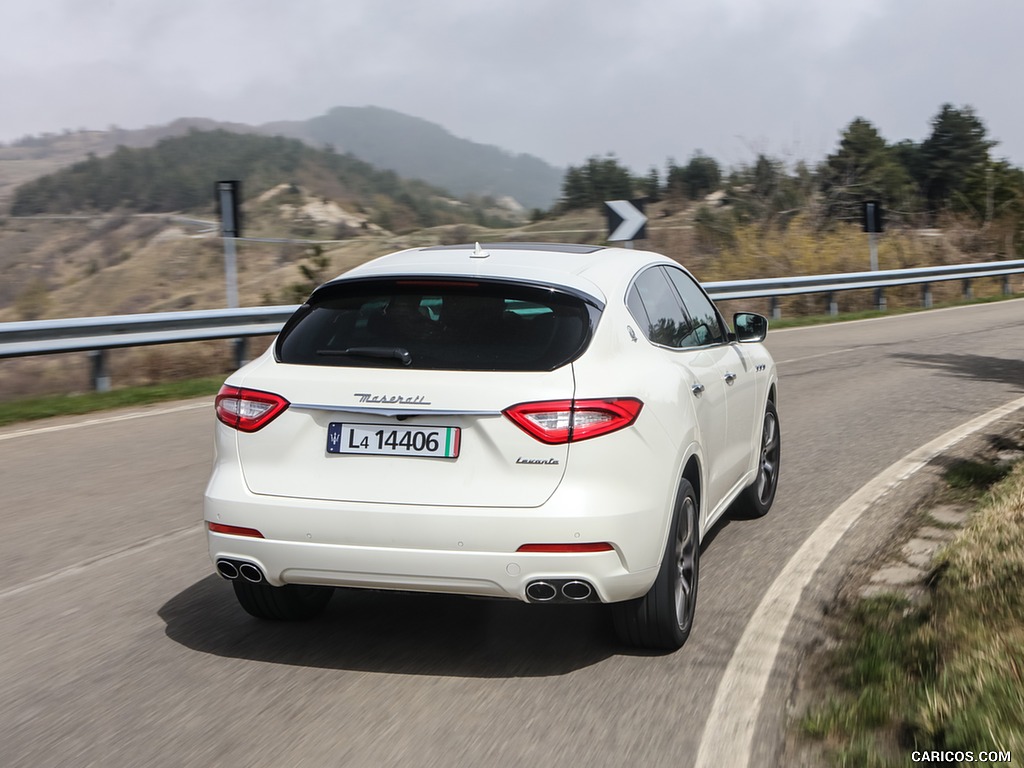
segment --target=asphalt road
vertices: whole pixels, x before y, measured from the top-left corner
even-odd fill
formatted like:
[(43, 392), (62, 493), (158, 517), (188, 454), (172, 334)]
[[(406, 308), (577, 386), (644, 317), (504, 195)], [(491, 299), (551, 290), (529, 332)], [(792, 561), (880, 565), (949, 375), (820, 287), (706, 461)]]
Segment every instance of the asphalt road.
[[(196, 401), (137, 411), (14, 426), (0, 431), (0, 766), (245, 766), (692, 766), (719, 680), (755, 607), (794, 552), (821, 521), (874, 475), (914, 449), (964, 421), (1024, 394), (1024, 300), (857, 323), (769, 333), (769, 346), (779, 363), (784, 475), (775, 508), (764, 520), (733, 520), (716, 528), (705, 547), (695, 632), (683, 650), (669, 655), (635, 653), (616, 646), (602, 606), (556, 607), (419, 595), (338, 592), (323, 619), (296, 625), (265, 624), (238, 609), (228, 584), (212, 574), (201, 526), (201, 497), (212, 458), (212, 407)], [(757, 725), (753, 765), (776, 764), (796, 662), (817, 626), (821, 603), (833, 593), (847, 566), (883, 540), (908, 501), (895, 499), (849, 533), (806, 595), (785, 639)]]

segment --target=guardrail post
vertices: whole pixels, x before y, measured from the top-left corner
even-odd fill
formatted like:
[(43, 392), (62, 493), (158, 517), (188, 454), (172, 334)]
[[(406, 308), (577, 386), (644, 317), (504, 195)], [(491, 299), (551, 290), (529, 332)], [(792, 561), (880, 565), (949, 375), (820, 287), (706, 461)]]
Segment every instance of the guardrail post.
[(887, 302), (883, 288), (875, 288), (874, 298), (875, 308), (881, 311), (885, 311), (887, 308)]
[(770, 300), (770, 313), (772, 319), (777, 320), (781, 318), (781, 308), (780, 303), (778, 297), (773, 296)]
[(247, 340), (244, 336), (233, 340), (233, 345), (234, 363), (236, 368), (240, 368), (248, 362), (246, 358), (247, 356)]
[(108, 392), (111, 388), (111, 381), (107, 365), (106, 350), (95, 350), (88, 353), (90, 358), (91, 378), (93, 387), (96, 392)]
[(834, 316), (838, 315), (838, 304), (835, 292), (829, 292), (827, 296), (827, 311), (830, 316)]
[(1012, 294), (1011, 283), (1010, 275), (1003, 275), (1002, 291), (1003, 295), (1008, 296)]
[(929, 309), (933, 307), (933, 298), (931, 284), (925, 282), (922, 286), (922, 308)]
[(972, 290), (971, 281), (969, 278), (963, 280), (963, 287), (962, 292), (964, 300), (968, 300), (972, 298)]

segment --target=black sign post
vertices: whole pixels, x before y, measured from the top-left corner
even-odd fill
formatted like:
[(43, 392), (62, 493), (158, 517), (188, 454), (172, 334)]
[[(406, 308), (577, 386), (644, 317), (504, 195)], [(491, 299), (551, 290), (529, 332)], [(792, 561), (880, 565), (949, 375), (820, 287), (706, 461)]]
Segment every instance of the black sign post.
[[(880, 203), (875, 200), (863, 202), (863, 230), (869, 234), (870, 268), (873, 272), (878, 270), (878, 235), (884, 231), (884, 212)], [(875, 288), (875, 305), (878, 310), (885, 310), (887, 304), (883, 288)]]
[[(241, 237), (241, 222), (239, 209), (241, 198), (241, 186), (238, 180), (217, 181), (215, 189), (215, 198), (221, 221), (220, 233), (224, 244), (224, 256), (226, 283), (226, 299), (228, 308), (238, 308), (238, 297), (235, 238)], [(247, 340), (243, 337), (234, 340), (234, 353), (236, 366), (240, 367), (245, 363)]]
[(240, 219), (239, 214), (240, 182), (236, 180), (217, 181), (215, 198), (221, 221), (221, 234), (224, 245), (227, 303), (228, 308), (234, 308), (238, 306), (235, 238), (240, 237)]
[(866, 201), (862, 204), (863, 214), (863, 231), (869, 234), (871, 270), (875, 272), (878, 268), (877, 251), (877, 234), (884, 232), (884, 212), (881, 205), (878, 201)]

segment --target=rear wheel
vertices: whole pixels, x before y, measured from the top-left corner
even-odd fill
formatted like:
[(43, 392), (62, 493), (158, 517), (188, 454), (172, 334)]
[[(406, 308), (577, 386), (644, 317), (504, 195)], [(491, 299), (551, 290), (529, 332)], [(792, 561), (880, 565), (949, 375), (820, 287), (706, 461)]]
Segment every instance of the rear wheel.
[(252, 616), (263, 619), (283, 621), (293, 621), (310, 619), (318, 615), (324, 610), (334, 591), (333, 587), (302, 585), (285, 585), (281, 587), (275, 587), (265, 582), (254, 583), (241, 578), (232, 581), (236, 597), (242, 608)]
[(781, 447), (778, 415), (774, 402), (768, 401), (765, 410), (756, 476), (755, 481), (738, 497), (737, 506), (741, 512), (750, 517), (762, 517), (769, 511), (774, 501), (778, 485)]
[(692, 628), (696, 603), (699, 567), (699, 524), (695, 494), (690, 483), (682, 479), (677, 494), (677, 500), (669, 535), (658, 576), (648, 593), (640, 598), (612, 605), (616, 633), (622, 642), (636, 647), (667, 650), (676, 650), (684, 644)]

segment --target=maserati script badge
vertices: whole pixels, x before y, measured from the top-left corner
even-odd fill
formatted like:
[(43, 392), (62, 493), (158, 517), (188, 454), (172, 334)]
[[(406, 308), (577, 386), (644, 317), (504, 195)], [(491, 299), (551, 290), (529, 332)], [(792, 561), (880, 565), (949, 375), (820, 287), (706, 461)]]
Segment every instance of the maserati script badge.
[(427, 400), (425, 395), (406, 396), (400, 395), (379, 395), (367, 393), (354, 393), (354, 397), (358, 398), (360, 403), (387, 404), (406, 404), (429, 405), (432, 403)]

